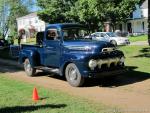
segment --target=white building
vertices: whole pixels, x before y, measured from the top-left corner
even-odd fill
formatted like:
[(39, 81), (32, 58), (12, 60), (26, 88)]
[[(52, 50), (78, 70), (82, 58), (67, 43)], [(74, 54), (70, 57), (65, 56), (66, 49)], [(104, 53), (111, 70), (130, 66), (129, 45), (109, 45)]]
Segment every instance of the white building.
[(148, 31), (148, 0), (146, 0), (139, 6), (140, 5), (136, 5), (136, 9), (131, 15), (128, 19), (129, 20), (125, 23), (119, 25), (116, 27), (122, 31), (124, 31), (137, 35), (135, 34), (147, 33)]
[(37, 17), (37, 13), (31, 13), (31, 14), (21, 17), (17, 18), (16, 21), (17, 19), (17, 24), (18, 32), (22, 29), (23, 29), (27, 32), (26, 33), (28, 36), (29, 38), (31, 36), (31, 32), (34, 30), (38, 32), (40, 31), (44, 31), (45, 29), (46, 23), (44, 21), (40, 20), (38, 16)]

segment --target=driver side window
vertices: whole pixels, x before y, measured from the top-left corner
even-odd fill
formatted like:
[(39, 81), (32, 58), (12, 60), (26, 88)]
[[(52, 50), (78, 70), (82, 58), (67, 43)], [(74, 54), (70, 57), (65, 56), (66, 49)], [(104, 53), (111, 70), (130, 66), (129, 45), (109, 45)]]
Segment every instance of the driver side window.
[(46, 39), (49, 40), (59, 40), (58, 32), (57, 29), (48, 29), (47, 32)]

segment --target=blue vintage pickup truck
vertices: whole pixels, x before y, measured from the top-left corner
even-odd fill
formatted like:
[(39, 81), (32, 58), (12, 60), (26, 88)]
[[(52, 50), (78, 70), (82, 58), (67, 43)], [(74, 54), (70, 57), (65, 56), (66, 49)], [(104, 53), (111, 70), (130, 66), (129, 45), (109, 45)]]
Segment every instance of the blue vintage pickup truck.
[(34, 76), (36, 69), (48, 70), (57, 73), (61, 76), (65, 76), (67, 81), (69, 82), (69, 84), (75, 87), (82, 86), (86, 77), (100, 77), (116, 75), (123, 73), (125, 69), (124, 62), (125, 57), (124, 56), (123, 52), (116, 49), (115, 46), (110, 43), (102, 41), (95, 41), (91, 39), (89, 33), (89, 29), (85, 26), (79, 24), (75, 24), (66, 23), (62, 24), (51, 24), (47, 26), (44, 32), (39, 32), (37, 35), (37, 44), (35, 45), (23, 45), (21, 46), (21, 50), (19, 56), (19, 61), (24, 64), (24, 68), (27, 75), (30, 76)]

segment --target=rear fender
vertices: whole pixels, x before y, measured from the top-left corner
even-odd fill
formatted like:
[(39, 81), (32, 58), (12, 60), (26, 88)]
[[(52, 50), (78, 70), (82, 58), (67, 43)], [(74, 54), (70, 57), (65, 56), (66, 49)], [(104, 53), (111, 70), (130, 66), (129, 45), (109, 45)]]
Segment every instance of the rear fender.
[(37, 51), (29, 50), (21, 50), (19, 55), (20, 57), (19, 56), (19, 61), (21, 64), (24, 63), (25, 59), (28, 58), (30, 62), (32, 67), (37, 66), (41, 65), (40, 64), (40, 56), (38, 52)]

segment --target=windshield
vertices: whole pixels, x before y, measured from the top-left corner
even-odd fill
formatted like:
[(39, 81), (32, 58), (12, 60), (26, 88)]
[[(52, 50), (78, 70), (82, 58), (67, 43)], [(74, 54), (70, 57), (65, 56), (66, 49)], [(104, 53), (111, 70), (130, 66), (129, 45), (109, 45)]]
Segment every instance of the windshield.
[(116, 34), (112, 32), (107, 32), (109, 33), (105, 33), (110, 37), (116, 37), (117, 35)]
[(65, 28), (61, 31), (63, 31), (63, 36), (65, 41), (70, 40), (85, 40), (90, 39), (89, 30), (85, 28), (79, 27), (75, 27), (71, 28)]

